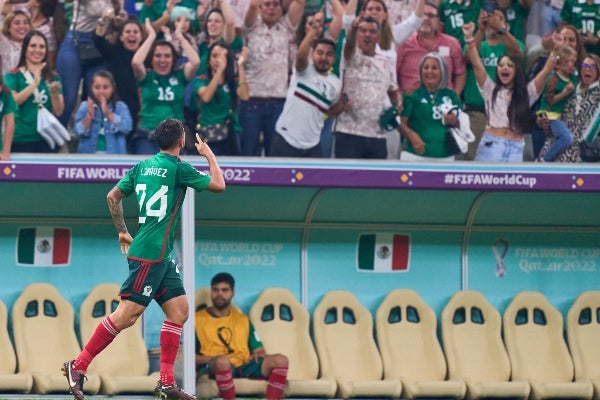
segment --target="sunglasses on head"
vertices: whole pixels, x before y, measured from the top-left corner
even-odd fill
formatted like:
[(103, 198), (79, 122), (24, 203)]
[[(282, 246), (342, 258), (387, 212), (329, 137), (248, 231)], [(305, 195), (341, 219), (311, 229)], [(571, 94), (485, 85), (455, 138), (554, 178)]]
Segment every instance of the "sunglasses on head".
[(597, 70), (597, 65), (594, 63), (582, 63), (581, 66), (582, 70), (583, 69)]
[(499, 68), (500, 67), (508, 67), (513, 68), (515, 67), (515, 63), (511, 61), (505, 61), (497, 64)]

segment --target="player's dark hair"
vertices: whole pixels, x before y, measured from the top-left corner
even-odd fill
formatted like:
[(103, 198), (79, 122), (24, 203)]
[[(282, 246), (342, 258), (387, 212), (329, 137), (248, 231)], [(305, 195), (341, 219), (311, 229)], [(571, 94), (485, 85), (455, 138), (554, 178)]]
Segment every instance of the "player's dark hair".
[(158, 145), (161, 150), (168, 150), (174, 148), (185, 133), (184, 127), (182, 123), (178, 120), (174, 119), (166, 119), (160, 123), (156, 129), (155, 133), (155, 137)]
[(211, 287), (216, 285), (220, 283), (224, 283), (228, 284), (231, 288), (232, 289), (234, 289), (235, 283), (235, 281), (232, 275), (228, 273), (223, 272), (215, 275), (211, 280)]

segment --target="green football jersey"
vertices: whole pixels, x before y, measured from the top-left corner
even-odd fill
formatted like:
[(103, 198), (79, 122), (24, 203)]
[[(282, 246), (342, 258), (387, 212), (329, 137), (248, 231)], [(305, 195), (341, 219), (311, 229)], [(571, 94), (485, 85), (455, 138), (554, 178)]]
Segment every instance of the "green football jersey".
[(483, 4), (483, 0), (465, 0), (460, 4), (455, 0), (442, 0), (438, 10), (440, 20), (444, 25), (445, 33), (456, 38), (463, 46), (464, 42), (464, 35), (462, 31), (462, 26), (469, 22), (473, 22), (477, 27), (478, 17)]
[(510, 27), (510, 33), (518, 40), (522, 42), (526, 40), (525, 33), (527, 21), (530, 11), (530, 9), (523, 7), (517, 0), (513, 0), (509, 8), (505, 10), (506, 19)]
[[(41, 104), (52, 112), (52, 106), (50, 90), (47, 81), (42, 79), (37, 87), (38, 94), (31, 94), (15, 111), (15, 122), (14, 143), (31, 142), (42, 140), (37, 130), (37, 124), (38, 104)], [(4, 79), (6, 86), (17, 93), (22, 91), (30, 85), (20, 69), (7, 73)], [(57, 82), (61, 82), (59, 75), (53, 75), (53, 81)]]
[[(427, 91), (423, 85), (409, 95), (404, 97), (404, 107), (401, 115), (408, 118), (408, 126), (418, 134), (425, 144), (425, 152), (422, 156), (431, 157), (448, 157), (452, 155), (446, 143), (446, 135), (447, 127), (442, 123), (443, 117), (440, 107), (443, 103), (458, 106), (462, 109), (460, 100), (454, 91), (446, 88), (440, 90), (433, 94)], [(417, 154), (414, 150), (410, 141), (406, 140), (406, 151)]]
[(156, 74), (153, 70), (148, 70), (143, 80), (137, 82), (140, 89), (141, 105), (139, 126), (146, 129), (155, 129), (164, 119), (171, 118), (183, 120), (183, 113), (185, 92), (185, 88), (188, 82), (183, 70), (180, 68), (165, 76)]
[(12, 95), (9, 89), (0, 85), (0, 150), (3, 150), (2, 130), (4, 124), (2, 123), (4, 116), (10, 114), (14, 114), (17, 109), (17, 107)]
[[(166, 9), (167, 0), (147, 0), (144, 1), (139, 14), (138, 20), (142, 22), (147, 18), (152, 22), (158, 20)], [(198, 4), (198, 0), (181, 0), (175, 4), (180, 7), (184, 7), (189, 9), (192, 15), (196, 16)], [(195, 17), (191, 22), (191, 26), (195, 33), (199, 33), (201, 28), (198, 19)], [(162, 37), (162, 32), (159, 33)]]
[(177, 157), (160, 152), (154, 156), (137, 164), (117, 183), (117, 187), (127, 196), (135, 192), (138, 204), (139, 222), (139, 227), (129, 251), (128, 257), (149, 262), (158, 262), (169, 260), (173, 245), (175, 231), (179, 218), (187, 187), (200, 191), (205, 190), (211, 180), (210, 176), (197, 170), (190, 164), (181, 160)]
[(577, 29), (584, 35), (588, 35), (595, 36), (600, 29), (599, 19), (600, 17), (600, 5), (595, 2), (590, 3), (586, 2), (581, 2), (577, 0), (565, 0), (560, 16), (562, 21), (574, 26)]

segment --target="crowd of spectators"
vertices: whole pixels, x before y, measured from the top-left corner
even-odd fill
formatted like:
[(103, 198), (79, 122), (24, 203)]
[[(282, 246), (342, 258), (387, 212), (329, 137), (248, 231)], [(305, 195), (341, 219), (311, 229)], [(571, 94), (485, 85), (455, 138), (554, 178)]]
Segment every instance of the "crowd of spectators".
[[(117, 154), (153, 154), (159, 150), (153, 136), (155, 127), (166, 117), (184, 121), (191, 139), (198, 132), (219, 155), (393, 159), (414, 161), (579, 162), (579, 143), (596, 141), (599, 122), (597, 95), (600, 46), (600, 12), (593, 0), (551, 0), (538, 7), (544, 25), (537, 41), (528, 41), (527, 20), (535, 0), (7, 0), (0, 0), (2, 27), (0, 33), (0, 134), (0, 160), (10, 160), (11, 153), (28, 152), (40, 153), (67, 152)], [(44, 106), (71, 132), (72, 139), (61, 148), (52, 148), (37, 130), (37, 113)], [(475, 137), (464, 154), (448, 141), (450, 128), (470, 130)], [(456, 110), (467, 114), (470, 126), (461, 126)], [(454, 109), (453, 115), (441, 110)]]

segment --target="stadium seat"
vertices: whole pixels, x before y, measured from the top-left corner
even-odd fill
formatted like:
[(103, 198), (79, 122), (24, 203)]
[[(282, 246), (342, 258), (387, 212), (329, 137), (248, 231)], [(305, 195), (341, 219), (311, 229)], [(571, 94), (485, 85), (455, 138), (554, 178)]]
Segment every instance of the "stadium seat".
[(377, 340), (383, 363), (384, 378), (389, 379), (401, 379), (403, 391), (402, 397), (410, 399), (421, 398), (447, 398), (462, 399), (466, 393), (466, 386), (463, 380), (445, 381), (447, 373), (446, 361), (441, 347), (437, 337), (437, 318), (435, 313), (422, 299), (416, 291), (408, 289), (397, 289), (388, 293), (376, 312), (376, 326)]
[(210, 287), (203, 287), (198, 289), (197, 289), (195, 293), (195, 311), (198, 311), (203, 309), (209, 306), (212, 306), (212, 303), (210, 295)]
[(582, 399), (591, 399), (593, 395), (593, 387), (591, 382), (573, 382), (574, 374), (573, 362), (563, 336), (563, 318), (560, 312), (550, 304), (546, 297), (541, 293), (532, 291), (517, 293), (505, 310), (503, 322), (504, 326), (503, 333), (512, 368), (513, 379), (526, 380), (531, 384), (531, 400), (557, 398)]
[[(89, 371), (98, 374), (101, 379), (101, 393), (107, 395), (115, 395), (121, 393), (153, 393), (154, 389), (159, 378), (158, 372), (149, 375), (149, 358), (146, 344), (142, 335), (142, 320), (140, 317), (134, 325), (119, 333), (113, 342), (101, 353), (96, 357), (90, 366)], [(87, 343), (98, 325), (104, 318), (115, 310), (120, 300), (118, 296), (120, 286), (113, 283), (97, 284), (80, 305), (80, 335), (83, 343)]]
[[(266, 380), (260, 380), (241, 378), (235, 378), (234, 382), (237, 394), (245, 396), (257, 396), (264, 395), (266, 388)], [(208, 375), (202, 374), (197, 378), (196, 395), (200, 398), (210, 398), (219, 397), (219, 393), (218, 388), (214, 379), (210, 379)], [(195, 300), (196, 312), (212, 305), (210, 294), (210, 287), (203, 287), (196, 290), (195, 295)], [(232, 306), (237, 307), (233, 302), (232, 301)]]
[[(33, 377), (33, 385), (32, 392), (40, 394), (44, 394), (52, 392), (68, 392), (67, 380), (61, 371), (61, 367), (64, 362), (77, 356), (81, 350), (74, 329), (74, 311), (71, 305), (58, 291), (53, 285), (46, 283), (33, 283), (25, 288), (15, 302), (12, 309), (12, 324), (19, 371), (30, 373)], [(93, 373), (87, 373), (87, 380), (84, 386), (86, 394), (97, 394), (99, 390), (101, 381), (98, 375)]]
[(594, 387), (594, 400), (600, 400), (600, 291), (586, 291), (579, 295), (569, 310), (567, 316), (567, 335), (569, 348), (573, 359), (575, 372), (575, 381), (579, 382), (583, 382), (587, 381), (592, 383)]
[(467, 399), (494, 398), (508, 398), (527, 399), (530, 393), (530, 385), (525, 381), (510, 381), (511, 371), (510, 361), (501, 337), (502, 326), (500, 313), (490, 304), (480, 292), (469, 290), (455, 293), (443, 310), (441, 319), (443, 344), (449, 371), (449, 380), (464, 380), (467, 386)]
[(574, 362), (575, 374), (575, 382), (590, 381), (594, 387), (594, 400), (600, 400), (600, 346), (598, 345), (600, 342), (600, 291), (586, 291), (579, 295), (569, 310), (567, 317), (567, 335), (569, 347)]
[(268, 354), (284, 354), (289, 358), (288, 384), (286, 391), (286, 396), (301, 397), (334, 397), (336, 390), (336, 383), (334, 379), (318, 379), (319, 367), (318, 357), (310, 336), (310, 317), (308, 312), (287, 288), (269, 288), (263, 290), (250, 309), (249, 316), (252, 323)]
[(33, 379), (30, 373), (24, 372), (15, 373), (17, 365), (17, 362), (14, 350), (7, 328), (7, 309), (3, 302), (0, 301), (0, 392), (14, 392), (29, 393), (33, 384)]
[(334, 290), (326, 293), (313, 312), (313, 327), (315, 344), (320, 361), (321, 376), (326, 379), (335, 379), (337, 383), (336, 397), (342, 398), (363, 397), (372, 398), (377, 397), (398, 398), (402, 390), (402, 385), (398, 379), (382, 379), (383, 375), (382, 361), (373, 336), (373, 319), (370, 313), (358, 300), (353, 294), (347, 291)]

